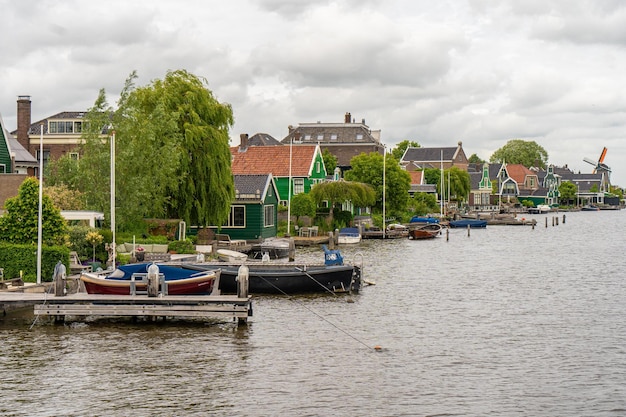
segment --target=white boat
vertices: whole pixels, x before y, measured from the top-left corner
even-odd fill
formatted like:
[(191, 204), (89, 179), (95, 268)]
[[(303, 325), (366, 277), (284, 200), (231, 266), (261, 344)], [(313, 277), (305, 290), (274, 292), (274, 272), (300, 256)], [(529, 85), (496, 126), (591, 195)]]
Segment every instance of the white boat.
[(362, 237), (358, 228), (343, 228), (339, 230), (338, 237), (338, 241), (337, 239), (338, 244), (352, 244), (359, 243)]
[(239, 252), (227, 249), (217, 249), (217, 253), (219, 260), (230, 263), (241, 263), (246, 261), (248, 257), (245, 253)]

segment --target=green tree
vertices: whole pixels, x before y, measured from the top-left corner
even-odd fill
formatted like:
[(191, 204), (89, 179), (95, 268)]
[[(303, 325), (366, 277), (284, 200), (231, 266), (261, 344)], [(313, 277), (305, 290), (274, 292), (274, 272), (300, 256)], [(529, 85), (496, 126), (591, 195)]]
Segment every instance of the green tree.
[(322, 150), (322, 155), (327, 174), (329, 175), (333, 175), (334, 171), (337, 166), (338, 161), (337, 157), (333, 154), (327, 149)]
[(72, 159), (68, 153), (48, 165), (45, 186), (60, 186), (65, 185), (68, 189), (80, 192), (84, 202), (85, 208), (110, 213), (110, 149), (109, 142), (102, 136), (108, 133), (111, 122), (112, 111), (107, 102), (104, 90), (100, 90), (93, 107), (89, 109), (85, 116), (82, 130), (81, 143), (78, 147), (81, 156), (79, 160)]
[(419, 148), (420, 144), (419, 143), (415, 141), (404, 140), (400, 142), (391, 150), (391, 153), (396, 160), (400, 161), (405, 152), (407, 148), (411, 147), (415, 147)]
[(563, 181), (559, 186), (558, 190), (559, 190), (560, 201), (568, 205), (577, 200), (578, 187), (574, 183), (567, 181)]
[(469, 195), (471, 188), (471, 181), (468, 172), (457, 167), (454, 166), (444, 171), (444, 197), (454, 199), (458, 201), (466, 201)]
[[(39, 181), (33, 177), (29, 177), (20, 185), (17, 196), (5, 200), (6, 213), (0, 217), (0, 241), (17, 244), (36, 244), (38, 240), (39, 194)], [(59, 210), (45, 193), (42, 197), (42, 244), (47, 245), (60, 245), (66, 243), (67, 231), (67, 225)]]
[(412, 199), (410, 199), (409, 206), (412, 208), (415, 215), (426, 215), (426, 214), (439, 211), (439, 206), (435, 195), (427, 193), (420, 192), (414, 194)]
[(521, 164), (527, 167), (537, 166), (545, 169), (548, 159), (548, 152), (534, 141), (525, 141), (521, 139), (513, 139), (508, 141), (506, 145), (495, 151), (490, 158), (490, 162), (504, 162), (510, 164)]
[(88, 208), (110, 213), (110, 138), (103, 138), (111, 126), (115, 129), (116, 217), (121, 230), (130, 229), (145, 217), (167, 217), (184, 219), (187, 223), (201, 226), (222, 224), (227, 219), (234, 194), (234, 185), (230, 165), (231, 158), (228, 131), (234, 120), (230, 105), (219, 103), (206, 86), (206, 81), (182, 70), (168, 72), (163, 80), (156, 80), (146, 87), (135, 88), (136, 73), (132, 73), (126, 81), (116, 111), (112, 112), (106, 102), (105, 92), (101, 90), (94, 106), (87, 115), (83, 133), (82, 157), (77, 165), (64, 160), (57, 165), (56, 180), (84, 193)]
[(483, 160), (474, 153), (474, 154), (471, 155), (468, 160), (469, 163), (484, 163), (485, 161)]
[(314, 201), (319, 205), (324, 201), (328, 201), (332, 209), (338, 204), (346, 202), (350, 202), (358, 207), (367, 207), (373, 205), (376, 200), (376, 195), (373, 189), (369, 185), (361, 183), (340, 180), (338, 181), (330, 181), (318, 184), (312, 188), (310, 194)]
[(440, 193), (441, 171), (440, 169), (434, 168), (426, 168), (423, 170), (424, 180), (426, 184), (433, 184), (437, 186), (437, 192)]
[(45, 192), (50, 198), (55, 206), (62, 210), (85, 210), (85, 205), (83, 196), (80, 191), (69, 189), (68, 185), (62, 184), (54, 186), (48, 186), (44, 185)]
[(301, 216), (305, 216), (314, 217), (316, 213), (317, 206), (314, 199), (307, 193), (299, 193), (292, 197), (290, 203), (290, 209), (291, 215), (296, 216), (296, 224)]
[(441, 189), (441, 170), (434, 168), (428, 168), (424, 170), (424, 177), (427, 183), (436, 185), (438, 195), (446, 199), (450, 196), (459, 201), (466, 201), (471, 189), (471, 183), (469, 175), (467, 172), (457, 167), (452, 167), (443, 171), (444, 185), (443, 192)]
[(352, 168), (346, 172), (345, 176), (347, 180), (365, 183), (371, 185), (376, 192), (376, 209), (382, 211), (383, 193), (383, 165), (385, 165), (385, 197), (386, 209), (390, 214), (399, 216), (406, 211), (408, 203), (408, 192), (411, 182), (410, 175), (400, 167), (397, 160), (392, 155), (388, 154), (385, 164), (383, 164), (383, 156), (376, 152), (372, 152), (368, 154), (363, 153), (352, 158), (350, 163)]

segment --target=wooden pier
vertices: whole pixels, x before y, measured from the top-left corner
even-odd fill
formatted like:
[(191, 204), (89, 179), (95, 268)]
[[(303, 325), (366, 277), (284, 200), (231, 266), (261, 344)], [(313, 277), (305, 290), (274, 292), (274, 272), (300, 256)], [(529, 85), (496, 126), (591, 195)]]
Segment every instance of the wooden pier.
[(247, 318), (252, 316), (252, 304), (250, 296), (224, 295), (188, 295), (151, 297), (146, 295), (112, 295), (79, 293), (62, 296), (56, 296), (52, 294), (40, 293), (0, 292), (0, 309), (5, 310), (11, 306), (26, 306), (33, 305), (35, 315), (55, 317), (55, 321), (64, 321), (67, 316), (125, 317), (141, 317), (156, 318), (160, 317), (195, 318), (230, 318), (237, 319), (239, 324), (247, 324)]

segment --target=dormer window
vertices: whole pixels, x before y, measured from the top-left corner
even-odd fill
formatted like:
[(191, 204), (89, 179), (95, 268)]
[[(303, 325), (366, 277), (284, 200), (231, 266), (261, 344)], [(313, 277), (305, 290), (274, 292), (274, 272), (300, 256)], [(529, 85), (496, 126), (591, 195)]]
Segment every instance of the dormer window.
[(82, 121), (48, 121), (48, 133), (53, 134), (80, 134), (82, 131)]
[(356, 136), (356, 140), (363, 140), (363, 134), (357, 134)]
[(317, 140), (320, 141), (322, 141), (324, 139), (324, 135), (322, 134), (318, 134), (317, 136)]
[(332, 141), (336, 141), (338, 137), (337, 134), (331, 134), (330, 139)]
[(304, 140), (306, 141), (310, 141), (311, 139), (311, 135), (308, 135), (308, 134), (304, 136)]

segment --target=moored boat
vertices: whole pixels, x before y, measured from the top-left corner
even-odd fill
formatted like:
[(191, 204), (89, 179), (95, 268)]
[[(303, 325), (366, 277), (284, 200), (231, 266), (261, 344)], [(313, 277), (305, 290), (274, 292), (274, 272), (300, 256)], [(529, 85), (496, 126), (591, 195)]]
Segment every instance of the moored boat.
[(257, 244), (253, 244), (250, 251), (249, 256), (254, 259), (262, 259), (263, 255), (267, 254), (270, 259), (279, 259), (288, 257), (291, 245), (291, 240), (287, 238), (269, 238)]
[(353, 244), (361, 242), (361, 235), (359, 229), (352, 227), (344, 228), (339, 230), (338, 235), (337, 242), (340, 244)]
[(439, 223), (414, 223), (409, 226), (409, 238), (414, 240), (419, 239), (428, 239), (437, 237), (441, 233), (442, 227)]
[(240, 263), (245, 262), (248, 257), (248, 255), (244, 253), (227, 249), (220, 249), (216, 250), (218, 258), (222, 261), (232, 263)]
[[(361, 267), (350, 265), (299, 264), (285, 263), (276, 264), (260, 263), (246, 263), (249, 270), (249, 292), (253, 294), (257, 293), (288, 294), (322, 292), (358, 292), (361, 284)], [(237, 293), (237, 278), (241, 265), (225, 265), (220, 267), (221, 271), (219, 287), (222, 293)]]
[[(134, 293), (147, 291), (147, 281), (148, 269), (151, 263), (140, 263), (134, 264), (122, 265), (108, 275), (88, 272), (83, 272), (80, 277), (88, 294), (103, 294), (130, 295)], [(179, 266), (158, 264), (158, 273), (167, 285), (167, 295), (176, 295), (205, 294), (211, 293), (218, 276), (219, 272), (215, 270), (203, 270), (189, 269)]]
[(434, 217), (427, 217), (415, 216), (411, 218), (410, 223), (439, 223), (439, 219)]
[(462, 219), (449, 222), (449, 226), (453, 228), (465, 228), (469, 226), (471, 228), (486, 228), (487, 224), (487, 220), (473, 219)]

